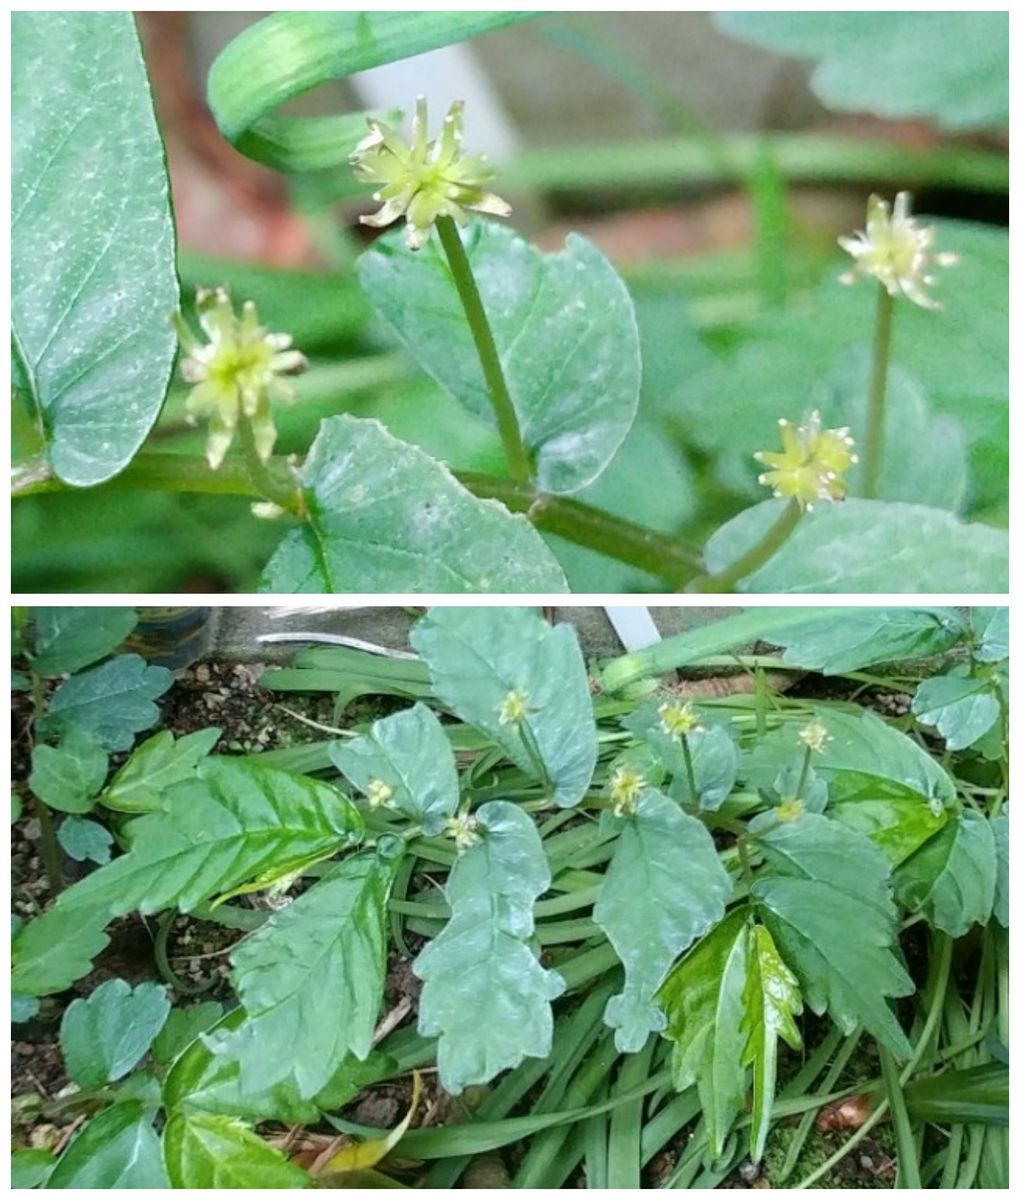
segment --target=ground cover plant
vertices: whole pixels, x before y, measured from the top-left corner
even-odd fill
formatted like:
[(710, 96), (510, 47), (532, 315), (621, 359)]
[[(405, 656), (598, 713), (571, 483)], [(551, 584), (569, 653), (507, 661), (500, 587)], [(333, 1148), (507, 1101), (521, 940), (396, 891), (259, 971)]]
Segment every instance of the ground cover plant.
[[(573, 630), (523, 608), (434, 608), (414, 621), (410, 653), (392, 656), (337, 646), (310, 647), (261, 682), (290, 706), (303, 695), (328, 697), (334, 713), (302, 718), (318, 740), (257, 753), (211, 753), (219, 729), (161, 730), (130, 746), (154, 720), (134, 695), (134, 720), (98, 721), (60, 699), (115, 665), (130, 611), (34, 610), (21, 629), (18, 684), (31, 688), (31, 771), (22, 790), (41, 818), (37, 836), (84, 859), (82, 822), (106, 833), (92, 869), (61, 890), (60, 863), (45, 853), (56, 900), (13, 934), (14, 1020), (57, 1023), (68, 1086), (51, 1096), (17, 1096), (14, 1110), (38, 1137), (13, 1152), (17, 1180), (50, 1187), (574, 1186), (601, 1187), (750, 1185), (1006, 1187), (1008, 836), (1006, 779), (1006, 609), (754, 609), (670, 638), (649, 650), (587, 665)], [(220, 931), (230, 975), (213, 996), (180, 973), (172, 933), (180, 920)], [(106, 945), (129, 913), (151, 932), (149, 977), (116, 975)], [(54, 689), (45, 681), (59, 668), (79, 671)]]
[[(225, 48), (207, 78), (217, 141), (281, 173), (320, 239), (329, 270), (281, 271), (178, 255), (161, 140), (130, 15), (18, 13), (13, 28), (14, 569), (21, 589), (180, 590), (181, 580), (278, 592), (1004, 591), (1007, 435), (1006, 232), (985, 223), (913, 215), (909, 191), (993, 198), (1005, 190), (1006, 15), (989, 13), (732, 14), (718, 19), (726, 33), (819, 62), (812, 86), (830, 109), (924, 120), (933, 150), (879, 150), (853, 139), (729, 138), (691, 129), (669, 88), (579, 29), (540, 18), (522, 27), (592, 61), (670, 115), (677, 134), (651, 146), (545, 149), (500, 176), (470, 142), (471, 112), (429, 112), (426, 99), (393, 95), (391, 111), (312, 117), (281, 116), (280, 104), (329, 80), (532, 18), (532, 13), (278, 13), (259, 21)], [(757, 232), (750, 251), (626, 274), (581, 234), (544, 253), (518, 231), (502, 190), (521, 195), (683, 188), (706, 175), (751, 195)], [(790, 206), (793, 180), (861, 189), (858, 216), (820, 248)], [(338, 200), (382, 232), (369, 246), (333, 214)]]

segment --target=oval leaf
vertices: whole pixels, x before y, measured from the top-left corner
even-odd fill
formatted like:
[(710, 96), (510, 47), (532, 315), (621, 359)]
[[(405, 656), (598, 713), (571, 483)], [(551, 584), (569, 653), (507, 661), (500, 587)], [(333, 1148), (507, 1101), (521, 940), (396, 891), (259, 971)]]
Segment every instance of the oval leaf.
[(304, 1188), (309, 1186), (309, 1176), (236, 1118), (193, 1110), (178, 1111), (171, 1113), (164, 1131), (164, 1155), (171, 1186), (177, 1189), (247, 1189)]
[(165, 986), (145, 982), (133, 988), (124, 980), (115, 978), (103, 983), (86, 998), (75, 999), (64, 1012), (60, 1030), (60, 1044), (69, 1076), (84, 1090), (95, 1090), (126, 1075), (145, 1055), (169, 1015), (170, 1005)]

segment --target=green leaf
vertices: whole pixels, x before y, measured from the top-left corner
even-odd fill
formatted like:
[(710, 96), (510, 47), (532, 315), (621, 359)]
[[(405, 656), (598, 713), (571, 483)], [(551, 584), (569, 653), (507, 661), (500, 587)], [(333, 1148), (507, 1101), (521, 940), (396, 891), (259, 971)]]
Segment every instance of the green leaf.
[(71, 677), (61, 684), (50, 699), (46, 714), (38, 723), (39, 732), (47, 736), (60, 735), (74, 725), (93, 735), (109, 752), (129, 750), (137, 732), (150, 727), (159, 719), (159, 710), (153, 701), (164, 694), (173, 684), (172, 672), (160, 666), (149, 666), (138, 654), (119, 655), (98, 666)]
[(625, 968), (624, 990), (608, 1002), (604, 1021), (614, 1030), (617, 1050), (632, 1053), (642, 1049), (649, 1033), (665, 1029), (665, 1016), (651, 1001), (673, 961), (696, 939), (721, 920), (732, 891), (732, 881), (719, 860), (712, 837), (701, 822), (683, 812), (676, 802), (651, 789), (639, 794), (633, 818), (626, 819), (592, 914), (596, 924), (603, 928)]
[(437, 1060), (442, 1087), (455, 1096), (470, 1084), (489, 1082), (498, 1072), (515, 1067), (526, 1057), (546, 1057), (551, 1049), (553, 1023), (551, 1001), (564, 990), (564, 982), (556, 972), (544, 970), (528, 943), (534, 931), (533, 902), (549, 887), (550, 875), (539, 833), (530, 817), (513, 803), (493, 800), (476, 810), (480, 842), (462, 854), (451, 871), (444, 893), (452, 911), (450, 921), (419, 955), (412, 968), (424, 983), (419, 1006), (419, 1031), (425, 1036), (438, 1036)]
[(994, 905), (997, 875), (996, 840), (991, 826), (983, 815), (971, 809), (965, 809), (899, 867), (894, 878), (898, 900), (909, 910), (922, 912), (930, 923), (955, 938), (962, 937), (973, 924), (987, 925)]
[(38, 1014), (40, 1007), (40, 1000), (34, 996), (27, 996), (14, 993), (11, 996), (11, 1024), (24, 1023), (29, 1021)]
[(803, 1043), (794, 1018), (802, 1011), (799, 988), (796, 979), (783, 961), (766, 926), (755, 924), (748, 931), (747, 975), (742, 997), (744, 1013), (741, 1027), (746, 1039), (742, 1063), (753, 1068), (753, 1101), (751, 1139), (751, 1159), (758, 1163), (763, 1155), (770, 1122), (775, 1090), (778, 1041), (779, 1036), (793, 1049), (800, 1050)]
[(34, 629), (34, 639), (31, 657), (33, 673), (46, 678), (77, 671), (107, 656), (123, 643), (137, 623), (137, 612), (131, 607), (38, 606), (31, 610)]
[[(952, 777), (915, 741), (868, 710), (846, 710), (819, 705), (812, 714), (826, 729), (832, 739), (822, 754), (812, 754), (811, 767), (829, 784), (831, 802), (911, 796), (929, 805), (936, 813), (955, 803), (956, 793)], [(803, 762), (803, 747), (798, 737), (803, 724), (790, 721), (760, 740), (745, 760), (742, 776), (755, 785), (769, 786), (784, 766)]]
[(184, 1007), (176, 1007), (171, 1010), (165, 1023), (153, 1041), (150, 1051), (156, 1063), (165, 1066), (172, 1064), (200, 1034), (208, 1030), (223, 1018), (223, 1006), (217, 1001), (206, 1001)]
[[(539, 490), (554, 493), (572, 493), (592, 483), (606, 468), (629, 431), (637, 411), (641, 365), (636, 317), (627, 290), (607, 259), (590, 243), (576, 234), (568, 235), (564, 251), (543, 255), (506, 225), (474, 220), (463, 237), (525, 443), (534, 460)], [(396, 230), (377, 241), (359, 260), (358, 275), (368, 299), (403, 341), (415, 359), (474, 414), (495, 420), (478, 354), (442, 248), (435, 239), (418, 253), (403, 246), (403, 230)]]
[[(534, 608), (520, 607), (434, 608), (411, 630), (411, 644), (428, 664), (436, 697), (462, 720), (486, 733), (522, 771), (532, 775), (545, 770), (557, 804), (563, 808), (580, 803), (591, 781), (596, 761), (596, 728), (586, 668), (575, 631), (568, 625), (550, 626)], [(511, 694), (522, 697), (527, 711), (520, 723), (501, 720), (502, 705)]]
[(163, 1189), (169, 1186), (163, 1163), (159, 1139), (141, 1102), (130, 1100), (115, 1104), (96, 1115), (78, 1133), (61, 1156), (47, 1182), (47, 1187), (54, 1189)]
[[(763, 313), (743, 326), (734, 349), (684, 379), (682, 392), (685, 438), (713, 460), (713, 474), (751, 500), (762, 496), (752, 453), (775, 446), (777, 419), (798, 419), (810, 404), (812, 389), (829, 376), (850, 340), (871, 341), (876, 293), (871, 287), (840, 287), (834, 271), (811, 293), (793, 305)], [(1009, 363), (1008, 321), (1002, 319), (1008, 303), (1008, 250), (1006, 230), (943, 219), (935, 227), (938, 247), (960, 254), (960, 265), (939, 275), (938, 290), (945, 314), (933, 313), (911, 304), (897, 305), (894, 340), (894, 363), (909, 373), (937, 412), (952, 414), (960, 423), (967, 437), (969, 474), (968, 511), (975, 513), (1002, 505), (1007, 495)], [(911, 450), (910, 461), (928, 461)], [(924, 538), (923, 545), (938, 545), (937, 539)]]
[(751, 895), (783, 959), (797, 974), (807, 1006), (820, 1015), (826, 1012), (848, 1034), (861, 1025), (902, 1058), (910, 1057), (911, 1047), (885, 999), (909, 995), (915, 989), (896, 953), (897, 919), (889, 884), (889, 866), (882, 854), (867, 838), (820, 815), (807, 812), (794, 822), (778, 824), (757, 839), (769, 865), (754, 882)]
[(52, 1152), (48, 1150), (31, 1148), (21, 1148), (11, 1151), (11, 1170), (10, 1187), (15, 1190), (28, 1189), (43, 1186), (48, 1178), (56, 1160)]
[(334, 741), (329, 748), (330, 758), (339, 771), (356, 787), (371, 798), (373, 785), (383, 784), (391, 793), (384, 803), (416, 824), (421, 824), (427, 836), (438, 833), (459, 803), (459, 782), (452, 748), (440, 722), (427, 706), (418, 703), (411, 708), (374, 722), (368, 733), (351, 741)]
[[(837, 505), (826, 505), (805, 516), (778, 552), (765, 565), (737, 584), (740, 591), (784, 593), (877, 592), (1005, 592), (1007, 575), (1007, 534), (987, 526), (965, 524), (947, 512), (918, 505), (851, 498)], [(718, 529), (705, 546), (705, 562), (710, 572), (718, 574), (758, 543), (784, 510), (784, 501), (769, 500), (747, 509)]]
[(242, 1189), (303, 1188), (311, 1185), (305, 1172), (287, 1160), (283, 1154), (269, 1145), (237, 1118), (191, 1110), (175, 1110), (169, 1116), (164, 1133), (164, 1155), (171, 1186), (176, 1189)]
[(920, 723), (935, 727), (944, 739), (948, 750), (955, 751), (971, 746), (996, 724), (1000, 715), (999, 701), (994, 689), (988, 680), (955, 674), (930, 677), (918, 686), (910, 708)]
[(1008, 634), (1009, 612), (1007, 607), (976, 607), (971, 610), (971, 621), (974, 632), (978, 639), (978, 645), (974, 651), (974, 657), (983, 662), (998, 662), (1007, 658), (1009, 653), (1009, 639)]
[(68, 484), (88, 487), (112, 477), (130, 461), (157, 418), (169, 383), (176, 343), (168, 318), (178, 305), (174, 234), (164, 153), (134, 21), (127, 12), (28, 12), (16, 13), (12, 23), (12, 198), (11, 285), (13, 352), (26, 398), (44, 429), (53, 471)]
[(723, 12), (715, 18), (723, 29), (737, 37), (793, 55), (821, 60), (812, 78), (812, 87), (823, 102), (837, 111), (868, 111), (894, 119), (934, 117), (946, 129), (955, 130), (1007, 125), (1008, 29), (1006, 13), (971, 11), (825, 11), (821, 12)]
[(58, 842), (68, 856), (78, 862), (91, 861), (99, 865), (104, 865), (110, 861), (113, 838), (111, 833), (96, 821), (70, 815), (60, 823), (57, 833)]
[(350, 117), (277, 117), (272, 111), (286, 100), (324, 83), (515, 23), (536, 14), (513, 11), (479, 12), (277, 12), (255, 23), (229, 42), (209, 71), (208, 102), (224, 136), (244, 154), (284, 171), (318, 171), (347, 165), (348, 155), (365, 128), (352, 135)]
[(165, 809), (139, 817), (132, 825), (129, 851), (63, 892), (54, 906), (17, 935), (13, 949), (18, 990), (35, 995), (60, 989), (90, 970), (89, 958), (107, 943), (100, 930), (112, 918), (134, 909), (146, 914), (173, 905), (186, 913), (206, 899), (268, 873), (277, 876), (362, 838), (363, 821), (352, 803), (331, 785), (258, 764), (216, 757), (200, 765), (197, 779), (177, 784), (167, 792)]
[(275, 915), (231, 954), (232, 980), (248, 1018), (237, 1030), (210, 1042), (212, 1049), (239, 1062), (242, 1091), (260, 1092), (293, 1075), (301, 1098), (312, 1098), (328, 1083), (349, 1053), (363, 1060), (370, 1051), (382, 997), (386, 971), (388, 897), (401, 856), (367, 852), (343, 860), (330, 874)]
[(872, 665), (937, 655), (946, 652), (960, 641), (965, 631), (959, 614), (948, 608), (861, 608), (846, 608), (844, 614), (837, 619), (830, 617), (771, 635), (767, 639), (785, 648), (784, 662), (826, 674), (836, 674), (858, 670)]
[(745, 1038), (740, 1025), (747, 974), (748, 928), (745, 911), (736, 911), (728, 915), (675, 966), (655, 996), (667, 1018), (666, 1037), (673, 1043), (672, 1066), (674, 1085), (679, 1092), (696, 1084), (707, 1131), (710, 1156), (720, 1158), (730, 1127), (743, 1108), (746, 1073), (742, 1062)]
[(299, 475), (308, 511), (308, 527), (289, 534), (268, 564), (261, 591), (452, 593), (527, 592), (567, 592), (566, 579), (550, 551), (524, 516), (511, 514), (497, 501), (477, 499), (453, 478), (447, 468), (415, 447), (393, 437), (379, 422), (345, 415), (324, 419)]
[(29, 779), (29, 785), (35, 795), (51, 808), (70, 813), (84, 813), (90, 810), (105, 781), (108, 767), (108, 758), (100, 740), (86, 729), (73, 724), (65, 728), (58, 748), (39, 744), (32, 749), (32, 769)]
[(126, 1075), (146, 1054), (169, 1014), (170, 1004), (165, 986), (146, 982), (133, 988), (122, 979), (114, 978), (100, 985), (86, 998), (75, 999), (64, 1012), (60, 1032), (60, 1043), (68, 1075), (84, 1090), (93, 1091)]
[(670, 735), (663, 727), (658, 712), (660, 700), (651, 700), (621, 722), (650, 746), (663, 767), (674, 777), (669, 793), (683, 804), (694, 804), (707, 811), (716, 811), (731, 792), (737, 775), (740, 755), (736, 745), (726, 726), (722, 724), (711, 724), (691, 732), (687, 737), (697, 795), (692, 797), (681, 742)]
[(945, 808), (933, 807), (911, 794), (893, 795), (871, 797), (861, 795), (831, 803), (826, 809), (826, 815), (866, 836), (880, 848), (894, 868), (899, 865), (945, 825), (949, 819)]
[(105, 806), (118, 811), (131, 813), (153, 811), (161, 806), (164, 792), (173, 784), (193, 778), (197, 764), (212, 751), (221, 733), (219, 728), (209, 727), (176, 739), (169, 730), (161, 730), (137, 747), (115, 776), (100, 799)]
[(996, 858), (997, 864), (993, 914), (1000, 925), (1005, 929), (1009, 927), (1009, 820), (1004, 813), (991, 819), (990, 823), (995, 841)]

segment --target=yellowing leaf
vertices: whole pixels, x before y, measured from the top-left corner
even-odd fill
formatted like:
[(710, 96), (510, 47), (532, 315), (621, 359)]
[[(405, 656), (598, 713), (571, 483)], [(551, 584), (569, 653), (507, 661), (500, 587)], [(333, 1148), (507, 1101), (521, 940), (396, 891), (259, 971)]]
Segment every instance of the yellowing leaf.
[(404, 1119), (384, 1137), (351, 1144), (343, 1148), (327, 1162), (322, 1174), (327, 1176), (368, 1170), (379, 1163), (395, 1148), (409, 1128), (420, 1100), (421, 1082), (418, 1072), (414, 1072), (411, 1102)]

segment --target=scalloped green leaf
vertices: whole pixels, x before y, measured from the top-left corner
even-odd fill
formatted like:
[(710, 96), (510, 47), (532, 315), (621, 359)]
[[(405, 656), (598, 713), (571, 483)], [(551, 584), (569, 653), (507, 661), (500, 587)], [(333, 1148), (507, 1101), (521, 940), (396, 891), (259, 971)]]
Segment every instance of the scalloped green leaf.
[(444, 465), (413, 446), (392, 436), (378, 421), (342, 415), (325, 419), (298, 475), (308, 511), (307, 527), (289, 532), (266, 567), (260, 591), (359, 593), (437, 593), (568, 592), (562, 569), (526, 517), (511, 513), (497, 501), (478, 499), (462, 486)]
[(165, 791), (172, 785), (193, 777), (198, 763), (212, 751), (221, 733), (220, 728), (210, 727), (176, 738), (170, 730), (161, 730), (137, 747), (117, 773), (101, 797), (102, 804), (116, 811), (134, 813), (153, 811), (161, 806)]
[(592, 913), (594, 921), (604, 930), (625, 968), (624, 990), (608, 1001), (604, 1020), (614, 1030), (617, 1050), (632, 1053), (641, 1050), (650, 1033), (663, 1031), (667, 1019), (652, 999), (674, 960), (723, 917), (732, 892), (732, 880), (719, 860), (711, 834), (700, 821), (684, 813), (676, 802), (651, 789), (640, 793), (633, 816), (626, 818)]
[(64, 891), (52, 908), (18, 933), (12, 949), (16, 990), (34, 995), (60, 990), (91, 969), (89, 958), (107, 943), (101, 929), (114, 917), (135, 910), (148, 914), (173, 905), (185, 913), (204, 901), (252, 879), (278, 875), (361, 840), (364, 826), (361, 816), (349, 799), (329, 784), (259, 764), (220, 758), (202, 763), (196, 779), (175, 785), (166, 795), (165, 809), (139, 817), (132, 825), (129, 851)]
[[(473, 221), (463, 236), (525, 443), (535, 462), (538, 488), (551, 493), (571, 493), (589, 485), (604, 471), (628, 433), (636, 416), (641, 378), (641, 360), (636, 319), (630, 295), (608, 260), (586, 238), (569, 234), (563, 252), (542, 254), (508, 227), (494, 222)], [(473, 413), (495, 421), (477, 351), (441, 246), (435, 238), (420, 252), (405, 249), (399, 229), (379, 239), (358, 263), (359, 279), (371, 303), (407, 346), (414, 358)]]
[(175, 1110), (169, 1116), (163, 1136), (166, 1167), (171, 1186), (176, 1189), (242, 1189), (305, 1188), (310, 1186), (310, 1177), (236, 1117), (206, 1113), (199, 1110)]
[(241, 1091), (262, 1092), (286, 1078), (294, 1078), (301, 1098), (311, 1098), (323, 1089), (350, 1053), (364, 1061), (371, 1048), (385, 981), (388, 932), (387, 902), (401, 856), (366, 852), (345, 859), (313, 887), (277, 913), (231, 954), (232, 982), (248, 1017), (235, 1031), (210, 1041), (213, 1050), (239, 1062)]
[(930, 923), (955, 938), (962, 937), (974, 924), (985, 925), (991, 917), (995, 900), (998, 866), (996, 840), (991, 824), (980, 812), (965, 808), (899, 867), (894, 877), (897, 897), (906, 908), (923, 913)]
[[(578, 804), (589, 787), (596, 763), (596, 727), (586, 668), (576, 633), (570, 625), (550, 625), (535, 608), (520, 607), (434, 608), (411, 630), (410, 643), (428, 664), (436, 698), (465, 722), (485, 732), (522, 771), (534, 776), (541, 767), (548, 777), (556, 803), (563, 808)], [(503, 702), (512, 694), (523, 698), (526, 714), (518, 724), (501, 719)]]
[(729, 12), (717, 14), (718, 24), (731, 35), (790, 55), (820, 60), (810, 82), (823, 103), (838, 111), (869, 112), (894, 119), (934, 117), (947, 130), (1006, 126), (1008, 119), (1008, 25), (1006, 12), (958, 11), (872, 11)]
[(12, 15), (12, 171), (11, 312), (16, 381), (44, 433), (52, 470), (69, 485), (91, 486), (112, 477), (130, 461), (157, 418), (169, 383), (176, 345), (168, 317), (178, 306), (174, 232), (165, 157), (135, 24), (129, 12), (20, 12)]
[(57, 748), (38, 743), (31, 751), (32, 770), (29, 779), (29, 785), (34, 794), (51, 808), (68, 813), (85, 813), (92, 809), (95, 799), (102, 787), (107, 774), (108, 758), (101, 742), (87, 730), (73, 724), (66, 727)]
[(452, 913), (448, 923), (417, 957), (412, 969), (424, 983), (419, 1006), (419, 1031), (425, 1036), (438, 1036), (437, 1059), (442, 1086), (455, 1096), (469, 1085), (489, 1082), (498, 1072), (518, 1066), (525, 1057), (545, 1058), (551, 1051), (553, 1024), (551, 1001), (563, 992), (565, 984), (557, 973), (543, 968), (528, 942), (534, 931), (534, 900), (549, 888), (550, 874), (539, 832), (528, 814), (510, 802), (492, 801), (476, 810), (480, 841), (461, 855), (451, 872), (444, 891)]
[(925, 679), (918, 687), (911, 704), (911, 711), (921, 724), (935, 727), (945, 741), (947, 750), (955, 751), (971, 746), (995, 725), (1000, 716), (1000, 702), (990, 680), (958, 674), (949, 674)]
[(50, 677), (77, 671), (105, 657), (119, 647), (137, 625), (137, 613), (132, 607), (36, 606), (31, 611), (34, 633), (31, 653), (32, 669), (36, 675)]
[[(805, 517), (770, 561), (737, 584), (739, 591), (783, 593), (906, 592), (1006, 592), (1008, 573), (1008, 538), (1006, 532), (979, 524), (967, 524), (942, 510), (911, 504), (850, 498), (837, 505), (823, 505)], [(715, 531), (705, 548), (705, 561), (710, 572), (720, 573), (758, 543), (784, 510), (785, 501), (769, 500), (747, 509)]]
[(68, 1074), (84, 1090), (95, 1090), (126, 1075), (144, 1056), (169, 1015), (170, 1003), (165, 986), (153, 983), (143, 983), (133, 988), (123, 979), (113, 978), (100, 985), (86, 998), (75, 998), (64, 1012), (60, 1030), (60, 1044)]
[(170, 688), (173, 682), (172, 672), (162, 666), (150, 666), (137, 654), (125, 654), (72, 676), (61, 684), (49, 699), (46, 713), (37, 723), (38, 731), (45, 736), (60, 736), (75, 726), (92, 735), (110, 752), (129, 750), (137, 733), (152, 726), (159, 720), (159, 709), (154, 702)]
[(995, 607), (976, 607), (971, 610), (971, 620), (973, 629), (978, 639), (978, 644), (974, 651), (974, 657), (983, 662), (999, 662), (1009, 657), (1009, 609), (1003, 606)]
[(411, 708), (376, 721), (367, 733), (353, 740), (331, 742), (329, 752), (333, 764), (358, 790), (371, 797), (380, 784), (390, 792), (384, 804), (422, 827), (427, 835), (437, 834), (459, 803), (459, 780), (452, 748), (439, 720), (427, 706), (418, 703)]
[(128, 1189), (163, 1189), (169, 1187), (161, 1151), (160, 1140), (152, 1125), (151, 1118), (140, 1101), (130, 1100), (115, 1104), (93, 1117), (78, 1133), (61, 1156), (46, 1182), (47, 1188), (85, 1190)]
[(98, 865), (104, 865), (110, 861), (114, 838), (106, 827), (93, 820), (71, 815), (62, 820), (57, 832), (58, 842), (67, 855), (76, 862), (92, 861)]

